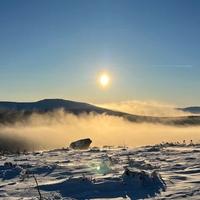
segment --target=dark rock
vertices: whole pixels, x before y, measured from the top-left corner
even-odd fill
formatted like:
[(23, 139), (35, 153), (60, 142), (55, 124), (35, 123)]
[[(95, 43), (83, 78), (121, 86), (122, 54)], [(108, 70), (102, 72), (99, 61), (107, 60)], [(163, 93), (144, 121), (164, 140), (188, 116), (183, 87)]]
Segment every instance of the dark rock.
[(78, 141), (73, 142), (70, 144), (70, 148), (74, 149), (85, 150), (83, 149), (88, 149), (90, 145), (92, 142), (93, 141), (89, 138), (85, 138), (87, 139), (76, 140)]

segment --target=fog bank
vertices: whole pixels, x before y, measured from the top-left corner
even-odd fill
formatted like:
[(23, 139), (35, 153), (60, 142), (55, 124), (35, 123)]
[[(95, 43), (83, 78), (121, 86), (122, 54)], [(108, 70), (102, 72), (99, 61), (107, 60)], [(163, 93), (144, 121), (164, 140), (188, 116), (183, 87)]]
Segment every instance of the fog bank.
[(197, 142), (200, 141), (200, 126), (190, 127), (182, 127), (168, 126), (157, 124), (139, 123), (139, 124), (130, 122), (120, 117), (109, 116), (105, 115), (97, 115), (92, 113), (88, 114), (82, 114), (78, 116), (60, 110), (49, 114), (33, 114), (27, 122), (19, 122), (14, 125), (0, 126), (0, 139), (2, 138), (12, 139), (10, 144), (13, 144), (20, 141), (19, 146), (27, 149), (27, 145), (21, 145), (25, 143), (29, 145), (28, 150), (45, 149), (67, 147), (70, 143), (72, 141), (82, 138), (90, 137), (93, 141), (92, 146), (115, 145), (125, 145), (134, 147), (139, 146), (159, 143), (163, 141), (175, 141), (190, 140), (192, 139)]
[(145, 101), (131, 100), (129, 101), (115, 102), (111, 103), (99, 104), (96, 105), (98, 106), (113, 110), (124, 112), (136, 115), (152, 116), (163, 117), (169, 117), (182, 116), (191, 115), (191, 113), (184, 112), (180, 110), (176, 109), (179, 106), (170, 104), (154, 101)]

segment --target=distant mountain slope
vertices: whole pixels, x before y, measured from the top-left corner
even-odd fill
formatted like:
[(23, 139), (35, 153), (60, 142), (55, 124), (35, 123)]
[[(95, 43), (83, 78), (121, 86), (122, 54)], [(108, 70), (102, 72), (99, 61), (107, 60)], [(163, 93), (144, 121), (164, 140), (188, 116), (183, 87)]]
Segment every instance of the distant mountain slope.
[(34, 102), (10, 102), (0, 101), (0, 110), (8, 110), (23, 111), (21, 110), (28, 111), (51, 111), (57, 109), (62, 108), (66, 110), (93, 110), (98, 109), (98, 108), (92, 105), (86, 103), (70, 101), (69, 100), (57, 99), (45, 99), (40, 101)]
[(35, 102), (10, 102), (0, 101), (0, 113), (29, 113), (36, 112), (41, 113), (50, 112), (54, 111), (58, 109), (62, 109), (66, 111), (66, 112), (70, 112), (75, 114), (86, 113), (95, 112), (93, 113), (101, 114), (105, 113), (105, 114), (117, 116), (127, 116), (138, 117), (140, 116), (133, 115), (126, 113), (111, 110), (100, 107), (95, 106), (87, 103), (72, 101), (60, 99), (45, 99)]
[(192, 106), (194, 107), (179, 108), (177, 109), (180, 110), (181, 110), (185, 112), (189, 112), (193, 114), (200, 114), (200, 107), (196, 106)]
[(16, 121), (17, 120), (25, 119), (30, 116), (33, 112), (36, 112), (42, 114), (42, 113), (51, 112), (58, 109), (63, 109), (67, 112), (70, 112), (74, 114), (87, 113), (88, 113), (92, 112), (97, 114), (101, 114), (106, 113), (104, 114), (110, 115), (124, 117), (132, 121), (144, 120), (143, 119), (143, 117), (138, 116), (116, 111), (114, 111), (95, 106), (87, 103), (71, 101), (67, 100), (59, 99), (45, 99), (40, 101), (34, 102), (12, 102), (0, 101), (0, 123), (5, 123), (9, 122), (12, 123)]
[(121, 117), (132, 122), (136, 122), (139, 123), (143, 122), (152, 123), (160, 123), (170, 125), (200, 125), (200, 116), (196, 116), (174, 117), (161, 117), (143, 116), (135, 115), (127, 113), (116, 111), (111, 110), (95, 106), (87, 103), (71, 101), (67, 100), (59, 99), (45, 99), (40, 101), (34, 102), (12, 102), (0, 101), (0, 124), (10, 123), (14, 123), (17, 121), (25, 121), (35, 112), (42, 114), (47, 112), (51, 112), (57, 109), (63, 109), (67, 112), (70, 112), (77, 115), (83, 113), (88, 113), (92, 112), (98, 114), (104, 114), (114, 116)]

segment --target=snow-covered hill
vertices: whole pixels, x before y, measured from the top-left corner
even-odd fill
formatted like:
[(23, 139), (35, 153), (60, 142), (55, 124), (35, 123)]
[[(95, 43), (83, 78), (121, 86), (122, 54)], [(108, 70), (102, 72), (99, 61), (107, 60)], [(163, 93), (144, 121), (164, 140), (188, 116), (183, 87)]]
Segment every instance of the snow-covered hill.
[(150, 146), (132, 149), (108, 147), (100, 148), (93, 148), (89, 150), (82, 151), (66, 149), (60, 149), (49, 151), (22, 154), (20, 155), (2, 155), (0, 158), (0, 199), (4, 200), (31, 199), (37, 199), (39, 196), (35, 181), (37, 180), (39, 190), (43, 199), (160, 199), (185, 199), (198, 200), (200, 195), (200, 145), (178, 145), (166, 144), (164, 145)]

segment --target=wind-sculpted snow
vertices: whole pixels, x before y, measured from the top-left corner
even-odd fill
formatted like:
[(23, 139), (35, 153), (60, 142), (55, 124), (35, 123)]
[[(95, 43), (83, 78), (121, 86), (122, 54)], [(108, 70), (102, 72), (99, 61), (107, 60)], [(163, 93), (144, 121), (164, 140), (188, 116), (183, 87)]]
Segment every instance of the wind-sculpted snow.
[(4, 200), (19, 199), (37, 199), (39, 196), (34, 178), (35, 176), (43, 199), (123, 199), (193, 199), (198, 200), (200, 193), (200, 145), (194, 144), (187, 145), (183, 144), (166, 143), (163, 144), (132, 149), (128, 148), (116, 147), (92, 148), (88, 150), (82, 151), (66, 149), (61, 149), (17, 155), (2, 155), (0, 162), (0, 199)]

